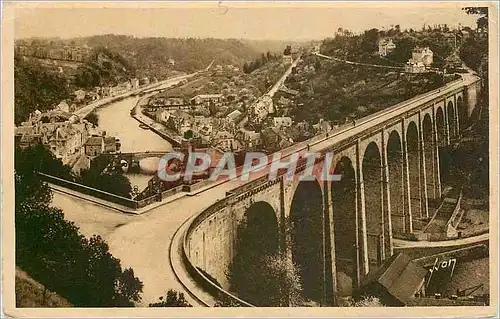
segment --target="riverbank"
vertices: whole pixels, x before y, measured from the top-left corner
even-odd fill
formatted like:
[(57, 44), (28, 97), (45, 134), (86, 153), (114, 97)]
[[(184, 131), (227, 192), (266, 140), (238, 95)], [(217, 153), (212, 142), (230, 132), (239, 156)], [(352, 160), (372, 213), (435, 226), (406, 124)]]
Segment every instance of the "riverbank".
[(152, 131), (161, 137), (166, 140), (174, 146), (181, 146), (184, 139), (170, 130), (166, 128), (163, 124), (157, 122), (147, 116), (143, 112), (143, 106), (147, 103), (147, 99), (151, 96), (147, 96), (140, 99), (131, 111), (130, 115), (135, 119), (142, 124), (146, 126)]

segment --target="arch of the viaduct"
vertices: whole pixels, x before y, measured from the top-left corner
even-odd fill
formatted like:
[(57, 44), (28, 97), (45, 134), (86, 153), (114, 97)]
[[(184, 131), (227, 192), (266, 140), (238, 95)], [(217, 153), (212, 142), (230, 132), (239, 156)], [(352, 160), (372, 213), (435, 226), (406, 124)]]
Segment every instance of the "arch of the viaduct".
[[(227, 198), (200, 214), (190, 227), (185, 240), (188, 258), (193, 265), (202, 269), (216, 279), (226, 290), (228, 286), (224, 271), (234, 256), (234, 231), (246, 212), (258, 202), (266, 202), (275, 213), (279, 234), (278, 239), (280, 252), (291, 257), (298, 264), (303, 281), (305, 294), (309, 299), (325, 304), (335, 303), (336, 297), (351, 295), (361, 280), (371, 269), (377, 269), (392, 253), (392, 240), (394, 236), (410, 233), (422, 226), (422, 221), (430, 216), (428, 203), (441, 197), (441, 150), (459, 131), (459, 107), (468, 110), (471, 106), (463, 106), (463, 88), (442, 96), (367, 130), (334, 143), (322, 152), (334, 152), (330, 170), (342, 176), (340, 181), (323, 181), (316, 179), (312, 181), (286, 180), (283, 176), (272, 182), (260, 181), (247, 191)], [(219, 227), (211, 226), (211, 221), (219, 215)], [(211, 248), (204, 246), (207, 238), (215, 242)]]

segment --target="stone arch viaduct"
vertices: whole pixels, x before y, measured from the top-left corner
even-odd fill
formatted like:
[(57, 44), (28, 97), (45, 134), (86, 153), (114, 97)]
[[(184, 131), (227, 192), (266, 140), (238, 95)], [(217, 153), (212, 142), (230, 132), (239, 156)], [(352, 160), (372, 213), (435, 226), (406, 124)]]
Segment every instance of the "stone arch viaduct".
[[(317, 160), (313, 168), (316, 180), (302, 181), (297, 178), (288, 181), (283, 175), (271, 181), (266, 176), (253, 180), (237, 188), (194, 218), (185, 233), (183, 245), (185, 260), (197, 275), (195, 280), (217, 282), (223, 289), (228, 290), (227, 268), (234, 256), (238, 224), (250, 215), (253, 221), (259, 215), (274, 227), (265, 227), (265, 232), (276, 232), (276, 234), (262, 234), (262, 243), (272, 240), (281, 253), (290, 254), (295, 263), (299, 265), (305, 296), (322, 304), (335, 304), (335, 298), (350, 295), (367, 273), (381, 265), (393, 252), (393, 236), (413, 232), (431, 214), (428, 203), (441, 198), (442, 153), (466, 127), (477, 102), (482, 83), (478, 77), (469, 74), (440, 88), (416, 97), (318, 137), (308, 143), (307, 148), (322, 153), (333, 152), (330, 171), (343, 175), (340, 181), (323, 181), (320, 177), (324, 157)], [(299, 165), (295, 175), (308, 168)]]

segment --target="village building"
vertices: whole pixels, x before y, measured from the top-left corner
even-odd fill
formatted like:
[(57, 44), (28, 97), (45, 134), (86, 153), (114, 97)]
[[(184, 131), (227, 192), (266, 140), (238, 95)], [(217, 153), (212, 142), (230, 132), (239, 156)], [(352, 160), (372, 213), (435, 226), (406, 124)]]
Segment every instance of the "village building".
[(405, 72), (410, 73), (425, 73), (426, 71), (426, 67), (422, 62), (418, 62), (410, 61), (406, 63), (405, 68)]
[(130, 79), (130, 82), (132, 86), (132, 90), (133, 89), (135, 90), (139, 88), (139, 80), (137, 78), (134, 78)]
[(393, 43), (392, 39), (383, 38), (379, 40), (378, 47), (378, 52), (379, 56), (384, 57), (391, 53), (396, 49), (396, 45)]
[(77, 102), (80, 102), (84, 100), (86, 96), (87, 92), (81, 89), (74, 91), (74, 95)]
[(85, 155), (90, 156), (97, 156), (101, 154), (106, 153), (111, 154), (119, 151), (121, 145), (119, 141), (116, 137), (108, 136), (104, 134), (100, 136), (93, 135), (95, 136), (90, 136), (84, 145), (84, 151)]
[(267, 95), (264, 95), (255, 102), (251, 107), (254, 117), (253, 119), (258, 123), (260, 123), (263, 119), (267, 117), (268, 114), (273, 112), (273, 102), (271, 97)]
[(421, 63), (425, 66), (428, 67), (433, 63), (433, 51), (428, 47), (426, 47), (422, 48), (417, 46), (413, 49), (412, 53), (412, 57), (410, 61), (410, 62)]
[(57, 109), (61, 110), (62, 112), (69, 113), (70, 111), (70, 107), (66, 101), (64, 100), (63, 100), (57, 105)]
[(227, 117), (228, 121), (235, 122), (241, 117), (242, 113), (242, 112), (238, 110), (235, 110), (233, 111), (227, 115)]
[(314, 130), (319, 133), (324, 133), (332, 130), (332, 127), (328, 120), (320, 119), (317, 124), (314, 124), (313, 127)]
[(224, 98), (223, 94), (199, 94), (201, 95), (197, 95), (190, 100), (191, 104), (196, 105), (204, 104), (209, 105), (222, 106), (224, 101), (223, 102)]
[(212, 145), (216, 148), (218, 148), (223, 151), (227, 152), (231, 151), (232, 152), (238, 151), (242, 149), (243, 145), (239, 140), (235, 139), (235, 135), (230, 132), (226, 130), (221, 130), (216, 132), (212, 136)]
[(285, 65), (289, 65), (293, 63), (293, 59), (292, 55), (283, 55), (283, 64)]
[(291, 127), (292, 125), (292, 118), (290, 117), (274, 117), (273, 120), (274, 126), (277, 127)]

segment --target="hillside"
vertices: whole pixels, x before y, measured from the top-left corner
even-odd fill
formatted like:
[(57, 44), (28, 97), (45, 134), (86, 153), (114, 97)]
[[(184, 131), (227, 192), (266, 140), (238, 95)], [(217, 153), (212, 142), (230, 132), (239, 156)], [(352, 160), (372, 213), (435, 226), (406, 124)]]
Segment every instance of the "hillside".
[(258, 40), (240, 39), (241, 42), (255, 51), (261, 53), (272, 52), (270, 53), (282, 54), (287, 45), (291, 45), (293, 47), (301, 47), (310, 45), (311, 41), (297, 41), (275, 40)]
[(98, 86), (116, 85), (127, 80), (136, 75), (135, 67), (128, 60), (118, 53), (101, 46), (99, 46), (92, 50), (92, 54), (86, 62), (77, 69), (74, 80), (75, 86), (83, 88), (92, 88)]
[(16, 303), (16, 307), (23, 308), (46, 307), (72, 307), (72, 304), (62, 297), (57, 294), (47, 290), (45, 290), (44, 286), (32, 278), (25, 272), (19, 268), (16, 268), (15, 281)]
[(232, 64), (236, 66), (241, 66), (245, 62), (258, 57), (260, 53), (241, 41), (234, 39), (214, 39), (210, 38), (204, 39), (186, 38), (137, 38), (132, 36), (116, 35), (102, 35), (83, 38), (74, 40), (75, 42), (85, 44), (91, 47), (105, 47), (111, 51), (118, 53), (125, 57), (130, 63), (136, 67), (138, 76), (154, 76), (158, 78), (163, 78), (168, 75), (173, 70), (178, 70), (188, 72), (198, 70), (207, 66), (211, 61), (215, 59), (217, 64)]
[(27, 119), (30, 113), (36, 110), (44, 111), (51, 109), (62, 100), (70, 97), (70, 92), (67, 86), (68, 79), (63, 75), (58, 72), (51, 67), (44, 67), (41, 62), (35, 59), (30, 59), (16, 58), (14, 61), (14, 67), (15, 123), (19, 124)]
[[(310, 123), (315, 123), (321, 118), (329, 120), (336, 124), (343, 124), (347, 118), (360, 118), (420, 94), (430, 91), (443, 85), (443, 81), (447, 82), (457, 78), (452, 75), (445, 78), (435, 73), (411, 74), (406, 74), (380, 68), (353, 65), (321, 59), (313, 55), (306, 55), (285, 83), (290, 88), (298, 91), (298, 95), (294, 99), (296, 106), (304, 105), (306, 107), (295, 107), (292, 112), (295, 122), (304, 120)], [(278, 92), (273, 99), (277, 102), (284, 93)]]

